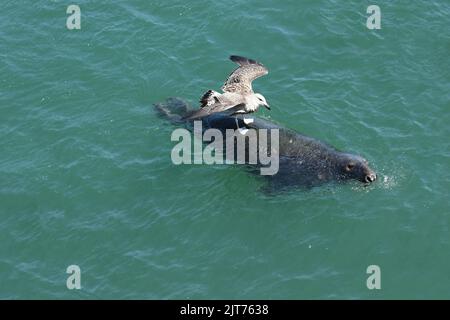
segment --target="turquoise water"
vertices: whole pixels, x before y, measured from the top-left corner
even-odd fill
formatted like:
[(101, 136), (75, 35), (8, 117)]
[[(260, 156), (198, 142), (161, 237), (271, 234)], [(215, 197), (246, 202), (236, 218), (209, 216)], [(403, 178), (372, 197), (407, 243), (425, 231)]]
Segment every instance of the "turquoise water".
[[(81, 8), (81, 30), (66, 29), (66, 8), (72, 1), (5, 1), (0, 14), (0, 298), (134, 299), (211, 298), (311, 299), (450, 298), (450, 238), (449, 167), (450, 3), (446, 1), (239, 1), (215, 2), (158, 1), (75, 1)], [(254, 83), (255, 90), (264, 94), (273, 109), (257, 111), (259, 115), (367, 158), (380, 177), (368, 188), (353, 184), (293, 191), (269, 198), (259, 191), (264, 181), (237, 166), (173, 165), (170, 159), (172, 127), (158, 117), (151, 104), (176, 95), (196, 105), (201, 93), (210, 88), (218, 90), (234, 65), (226, 58), (234, 53), (260, 60), (271, 72)], [(66, 289), (66, 268), (73, 263), (81, 268), (81, 290)], [(366, 289), (366, 267), (377, 264), (381, 269), (381, 290)], [(371, 4), (380, 5), (382, 30), (366, 29), (367, 8)]]

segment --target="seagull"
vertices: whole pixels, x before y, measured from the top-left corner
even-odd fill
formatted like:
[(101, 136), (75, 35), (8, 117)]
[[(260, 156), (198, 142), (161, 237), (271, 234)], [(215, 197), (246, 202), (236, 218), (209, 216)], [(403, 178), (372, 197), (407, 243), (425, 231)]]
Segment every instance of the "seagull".
[(183, 119), (188, 120), (198, 119), (213, 113), (224, 112), (231, 114), (243, 114), (255, 112), (261, 105), (270, 110), (270, 107), (265, 98), (262, 94), (253, 92), (252, 85), (252, 81), (267, 74), (269, 70), (260, 63), (255, 60), (233, 55), (229, 57), (231, 61), (236, 63), (240, 66), (232, 72), (222, 87), (223, 94), (213, 90), (209, 90), (204, 94), (200, 100), (201, 105), (199, 109), (188, 115)]

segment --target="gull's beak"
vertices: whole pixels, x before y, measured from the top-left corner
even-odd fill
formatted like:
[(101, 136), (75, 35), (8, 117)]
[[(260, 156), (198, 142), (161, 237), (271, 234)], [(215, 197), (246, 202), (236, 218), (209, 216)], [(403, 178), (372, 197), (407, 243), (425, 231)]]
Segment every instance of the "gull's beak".
[(268, 110), (272, 110), (271, 109), (268, 103), (265, 103), (264, 105)]

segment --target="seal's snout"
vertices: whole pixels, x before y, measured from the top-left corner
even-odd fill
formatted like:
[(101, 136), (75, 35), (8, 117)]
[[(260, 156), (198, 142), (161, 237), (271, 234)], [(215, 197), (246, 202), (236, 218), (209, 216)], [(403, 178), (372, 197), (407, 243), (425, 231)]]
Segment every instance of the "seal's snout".
[(372, 172), (368, 174), (365, 177), (365, 181), (366, 183), (370, 183), (375, 181), (377, 177), (375, 173)]

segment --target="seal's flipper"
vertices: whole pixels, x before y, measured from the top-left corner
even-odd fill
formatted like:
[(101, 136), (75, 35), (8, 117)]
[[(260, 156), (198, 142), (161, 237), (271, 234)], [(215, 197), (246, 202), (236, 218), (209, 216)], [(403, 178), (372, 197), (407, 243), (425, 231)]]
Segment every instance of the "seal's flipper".
[(171, 97), (173, 98), (168, 98), (165, 102), (155, 103), (154, 106), (157, 111), (158, 111), (159, 115), (175, 123), (183, 123), (183, 118), (189, 111), (189, 107), (187, 103), (183, 100), (179, 98)]

